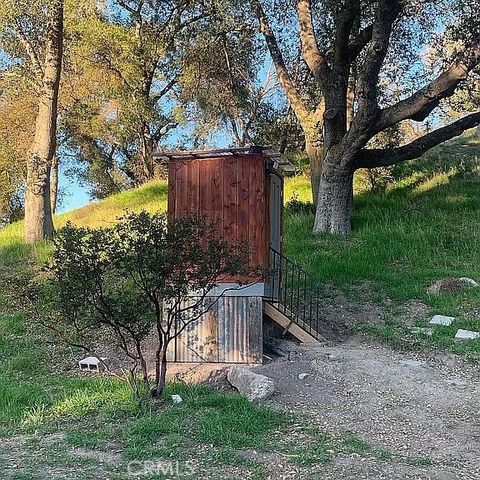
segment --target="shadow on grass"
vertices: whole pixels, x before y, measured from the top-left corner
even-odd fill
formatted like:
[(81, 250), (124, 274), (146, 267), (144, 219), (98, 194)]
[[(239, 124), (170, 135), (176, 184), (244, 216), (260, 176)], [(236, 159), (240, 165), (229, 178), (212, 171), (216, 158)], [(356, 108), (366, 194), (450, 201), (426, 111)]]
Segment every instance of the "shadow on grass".
[[(480, 176), (464, 176), (460, 174), (452, 174), (447, 178), (428, 180), (419, 185), (412, 185), (381, 194), (363, 193), (357, 196), (352, 219), (352, 233), (346, 236), (312, 233), (314, 214), (293, 213), (287, 209), (285, 217), (285, 242), (286, 254), (305, 266), (322, 281), (337, 285), (345, 290), (369, 281), (376, 285), (375, 291), (403, 300), (415, 298), (429, 301), (425, 288), (433, 281), (448, 276), (479, 278), (480, 252), (479, 224), (480, 220)], [(473, 292), (468, 299), (474, 301)], [(452, 300), (451, 307), (459, 301)], [(420, 188), (428, 183), (428, 188)]]

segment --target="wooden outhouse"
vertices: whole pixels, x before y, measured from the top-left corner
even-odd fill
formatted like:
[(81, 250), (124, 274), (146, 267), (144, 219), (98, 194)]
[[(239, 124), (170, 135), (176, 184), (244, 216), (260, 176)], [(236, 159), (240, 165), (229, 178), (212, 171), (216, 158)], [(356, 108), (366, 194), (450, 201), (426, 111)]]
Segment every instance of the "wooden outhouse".
[[(158, 152), (157, 157), (168, 163), (168, 218), (177, 218), (192, 214), (206, 215), (217, 221), (224, 237), (233, 242), (243, 238), (247, 239), (251, 250), (250, 265), (270, 267), (272, 251), (282, 252), (283, 172), (294, 167), (283, 157), (269, 148), (259, 147), (199, 151), (180, 151)], [(263, 299), (268, 288), (264, 281), (259, 282), (253, 279), (252, 284), (239, 290), (232, 289), (231, 283), (220, 284), (211, 295), (216, 298), (221, 297), (204, 317), (193, 325), (178, 338), (170, 353), (170, 360), (184, 362), (261, 363), (263, 355)]]

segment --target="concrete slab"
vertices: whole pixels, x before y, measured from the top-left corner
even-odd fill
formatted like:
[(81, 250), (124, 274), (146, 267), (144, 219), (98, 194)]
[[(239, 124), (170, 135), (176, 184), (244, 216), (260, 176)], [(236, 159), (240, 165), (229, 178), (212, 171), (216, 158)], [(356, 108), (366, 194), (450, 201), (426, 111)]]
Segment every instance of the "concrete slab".
[(428, 324), (433, 325), (449, 326), (454, 322), (455, 318), (453, 317), (441, 315), (434, 315)]
[(455, 336), (455, 340), (464, 341), (469, 340), (473, 340), (479, 338), (480, 338), (480, 333), (478, 332), (471, 331), (460, 329), (459, 329), (456, 334)]

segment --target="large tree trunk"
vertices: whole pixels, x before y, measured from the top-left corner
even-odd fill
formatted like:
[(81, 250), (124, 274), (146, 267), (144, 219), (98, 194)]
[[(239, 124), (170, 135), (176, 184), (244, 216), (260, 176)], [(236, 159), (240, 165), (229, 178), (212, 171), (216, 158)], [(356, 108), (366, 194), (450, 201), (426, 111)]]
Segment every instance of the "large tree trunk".
[(25, 208), (25, 239), (27, 243), (33, 243), (39, 240), (49, 238), (53, 235), (54, 231), (51, 206), (50, 189), (50, 179), (52, 162), (56, 149), (57, 111), (63, 48), (63, 0), (54, 0), (51, 8), (43, 74), (42, 88), (39, 99), (39, 105), (34, 137), (27, 162), (27, 174)]
[(166, 178), (166, 172), (164, 167), (154, 159), (156, 144), (155, 140), (152, 135), (150, 127), (147, 123), (143, 123), (139, 136), (141, 145), (138, 160), (140, 164), (135, 166), (135, 183), (142, 184), (153, 179)]
[(311, 178), (312, 196), (314, 205), (316, 206), (318, 202), (319, 187), (322, 168), (323, 150), (323, 146), (321, 141), (311, 141), (308, 139), (306, 139), (306, 152), (309, 158), (310, 162)]
[(324, 162), (319, 184), (318, 201), (314, 226), (314, 231), (318, 233), (323, 232), (339, 234), (346, 234), (350, 232), (351, 228), (351, 215), (353, 207), (353, 170), (348, 168), (344, 169), (340, 168), (337, 163)]

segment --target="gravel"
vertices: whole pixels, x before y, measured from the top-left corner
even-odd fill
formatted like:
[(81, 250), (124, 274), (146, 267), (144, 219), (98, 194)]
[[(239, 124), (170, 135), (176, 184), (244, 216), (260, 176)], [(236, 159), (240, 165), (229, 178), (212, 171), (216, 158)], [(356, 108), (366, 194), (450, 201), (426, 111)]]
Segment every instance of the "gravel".
[[(328, 479), (382, 479), (480, 479), (478, 456), (480, 449), (480, 368), (455, 355), (443, 353), (426, 353), (396, 352), (385, 346), (357, 338), (352, 338), (337, 346), (311, 346), (291, 345), (290, 360), (281, 359), (258, 368), (258, 372), (275, 379), (277, 394), (270, 402), (273, 406), (305, 416), (311, 422), (331, 433), (341, 435), (352, 432), (379, 449), (384, 449), (392, 452), (392, 460), (383, 460), (351, 456), (337, 457), (330, 463), (322, 466), (317, 478)], [(312, 472), (296, 472), (295, 478), (312, 478)], [(417, 458), (426, 459), (429, 465), (414, 465)], [(277, 472), (270, 475), (272, 479), (290, 478)], [(299, 380), (300, 373), (310, 373), (307, 379)]]

